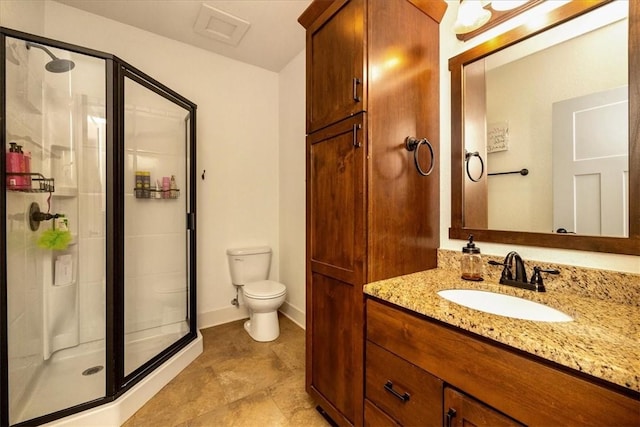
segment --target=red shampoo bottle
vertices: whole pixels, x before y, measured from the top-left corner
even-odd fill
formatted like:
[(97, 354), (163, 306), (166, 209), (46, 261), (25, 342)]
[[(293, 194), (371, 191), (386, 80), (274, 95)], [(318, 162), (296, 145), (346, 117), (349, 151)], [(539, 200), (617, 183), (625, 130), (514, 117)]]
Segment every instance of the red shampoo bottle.
[(22, 172), (21, 167), (24, 162), (23, 155), (19, 151), (17, 144), (14, 142), (10, 142), (10, 146), (9, 150), (6, 154), (6, 184), (8, 189), (17, 189), (21, 187), (22, 183), (22, 176), (18, 175), (12, 175), (12, 173), (18, 173)]

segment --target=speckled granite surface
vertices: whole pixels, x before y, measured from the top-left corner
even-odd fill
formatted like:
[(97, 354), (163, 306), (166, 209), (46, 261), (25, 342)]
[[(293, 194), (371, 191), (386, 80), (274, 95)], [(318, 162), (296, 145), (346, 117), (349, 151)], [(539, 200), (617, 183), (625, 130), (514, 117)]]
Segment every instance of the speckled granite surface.
[[(501, 268), (485, 265), (489, 259), (504, 260), (500, 258), (483, 256), (485, 267), (484, 282), (471, 282), (460, 279), (459, 256), (457, 252), (440, 250), (438, 254), (438, 268), (365, 285), (365, 293), (435, 319), (616, 384), (640, 393), (640, 275), (587, 269), (555, 264), (526, 262), (527, 274), (537, 265), (544, 268), (558, 268), (562, 273), (558, 276), (544, 276), (547, 292), (539, 293), (498, 284)], [(573, 317), (573, 322), (553, 323), (514, 319), (470, 309), (441, 298), (436, 292), (445, 289), (471, 289), (486, 290), (521, 297), (545, 304), (562, 311)]]

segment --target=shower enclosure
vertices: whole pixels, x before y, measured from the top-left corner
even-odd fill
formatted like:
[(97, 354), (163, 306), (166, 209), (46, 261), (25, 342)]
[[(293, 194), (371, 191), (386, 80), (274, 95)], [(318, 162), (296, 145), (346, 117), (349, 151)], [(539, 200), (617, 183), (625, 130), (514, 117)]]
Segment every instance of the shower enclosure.
[(197, 337), (195, 294), (195, 104), (113, 55), (0, 27), (0, 136), (3, 148), (0, 165), (0, 208), (6, 220), (0, 222), (1, 247), (0, 260), (0, 425), (38, 425), (115, 400)]

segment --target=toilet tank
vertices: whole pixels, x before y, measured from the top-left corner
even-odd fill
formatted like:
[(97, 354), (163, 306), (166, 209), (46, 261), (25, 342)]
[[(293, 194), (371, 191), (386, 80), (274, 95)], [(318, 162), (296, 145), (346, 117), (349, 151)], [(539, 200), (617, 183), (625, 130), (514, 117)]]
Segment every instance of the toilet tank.
[(268, 279), (270, 268), (272, 251), (270, 247), (264, 246), (259, 247), (241, 248), (227, 249), (229, 268), (233, 285), (243, 285), (247, 283)]

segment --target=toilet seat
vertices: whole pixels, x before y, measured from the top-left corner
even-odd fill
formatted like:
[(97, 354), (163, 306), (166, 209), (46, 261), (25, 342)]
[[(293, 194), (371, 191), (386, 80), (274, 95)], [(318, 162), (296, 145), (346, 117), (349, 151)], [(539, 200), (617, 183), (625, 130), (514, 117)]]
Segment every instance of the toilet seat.
[(281, 283), (269, 280), (265, 280), (248, 283), (243, 286), (243, 293), (248, 297), (258, 299), (270, 299), (280, 297), (286, 293), (286, 287)]

